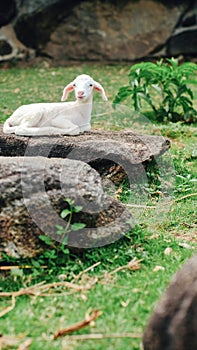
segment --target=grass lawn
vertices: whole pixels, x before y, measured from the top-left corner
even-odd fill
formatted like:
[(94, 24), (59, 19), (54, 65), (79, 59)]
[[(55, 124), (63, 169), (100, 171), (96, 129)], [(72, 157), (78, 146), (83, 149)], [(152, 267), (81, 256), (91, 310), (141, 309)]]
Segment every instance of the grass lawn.
[[(17, 268), (6, 271), (0, 270), (0, 292), (11, 292), (10, 296), (0, 298), (0, 332), (4, 337), (0, 337), (0, 349), (17, 349), (29, 339), (29, 347), (25, 348), (32, 350), (80, 350), (134, 350), (141, 349), (141, 336), (156, 303), (166, 288), (172, 276), (179, 268), (196, 250), (197, 236), (196, 205), (197, 180), (196, 175), (197, 141), (196, 125), (185, 125), (178, 123), (160, 124), (145, 120), (147, 125), (146, 133), (167, 136), (171, 141), (171, 150), (159, 160), (160, 173), (159, 183), (157, 175), (151, 168), (147, 170), (149, 174), (149, 181), (144, 204), (156, 206), (156, 209), (134, 207), (130, 209), (136, 219), (136, 226), (125, 238), (108, 246), (87, 250), (79, 254), (54, 250), (49, 251), (35, 259), (20, 261), (3, 256), (0, 265), (28, 265), (32, 268)], [(0, 120), (1, 124), (19, 105), (28, 103), (60, 101), (64, 86), (79, 74), (84, 73), (89, 74), (103, 85), (110, 101), (112, 102), (120, 86), (127, 85), (130, 65), (118, 66), (85, 65), (60, 68), (47, 68), (43, 65), (35, 68), (0, 70)], [(93, 128), (111, 128), (116, 130), (131, 127), (144, 128), (144, 124), (131, 123), (125, 115), (119, 122), (117, 114), (114, 119), (104, 115), (100, 121), (98, 116), (93, 117)], [(83, 320), (96, 309), (100, 311), (99, 317), (85, 328), (72, 333), (76, 337), (64, 336), (53, 340), (53, 335), (56, 331)], [(119, 192), (119, 198), (125, 203), (132, 197), (132, 191), (124, 182)], [(16, 291), (25, 288), (28, 293), (27, 287), (37, 284), (34, 295), (12, 295)], [(131, 108), (127, 100), (121, 110), (128, 112)], [(169, 191), (171, 202), (165, 199), (164, 189)], [(103, 339), (90, 339), (96, 334), (104, 334)], [(100, 104), (100, 96), (95, 93), (94, 102)], [(197, 107), (197, 88), (194, 89), (195, 105)], [(80, 288), (76, 290), (68, 283), (72, 282)], [(78, 335), (86, 335), (86, 340), (79, 339)], [(134, 261), (133, 269), (128, 262)], [(62, 281), (62, 286), (57, 285)], [(41, 289), (44, 284), (46, 288)], [(5, 340), (5, 345), (1, 339)]]

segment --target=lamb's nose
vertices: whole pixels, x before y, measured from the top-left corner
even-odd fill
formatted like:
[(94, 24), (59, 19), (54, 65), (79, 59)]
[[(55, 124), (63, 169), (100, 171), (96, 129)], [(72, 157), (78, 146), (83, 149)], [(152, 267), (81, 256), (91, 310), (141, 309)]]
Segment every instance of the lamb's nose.
[(84, 95), (84, 91), (78, 91), (78, 97), (83, 97)]

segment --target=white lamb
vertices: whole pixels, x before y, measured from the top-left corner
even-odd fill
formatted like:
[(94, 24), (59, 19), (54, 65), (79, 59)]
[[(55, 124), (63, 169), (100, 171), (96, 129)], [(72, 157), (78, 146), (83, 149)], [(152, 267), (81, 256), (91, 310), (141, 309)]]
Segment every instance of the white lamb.
[(61, 101), (65, 101), (67, 98), (69, 93), (74, 90), (75, 94), (76, 100), (71, 102), (47, 103), (37, 103), (20, 106), (5, 122), (3, 128), (4, 133), (15, 133), (16, 135), (33, 136), (55, 135), (59, 134), (70, 135), (78, 135), (78, 134), (91, 129), (91, 123), (90, 125), (92, 108), (93, 92), (95, 90), (99, 91), (104, 101), (108, 101), (102, 85), (95, 81), (88, 75), (83, 74), (78, 76), (77, 76), (75, 80), (67, 85), (64, 89)]

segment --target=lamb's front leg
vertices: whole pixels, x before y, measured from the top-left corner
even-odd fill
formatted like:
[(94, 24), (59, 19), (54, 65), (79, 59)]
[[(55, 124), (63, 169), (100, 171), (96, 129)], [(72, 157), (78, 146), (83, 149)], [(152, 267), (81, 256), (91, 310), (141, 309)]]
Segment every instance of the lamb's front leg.
[(10, 134), (15, 133), (16, 126), (12, 126), (10, 125), (8, 120), (6, 120), (3, 126), (3, 132), (7, 134)]
[(91, 126), (90, 123), (88, 123), (86, 124), (80, 125), (80, 132), (90, 131), (91, 130)]

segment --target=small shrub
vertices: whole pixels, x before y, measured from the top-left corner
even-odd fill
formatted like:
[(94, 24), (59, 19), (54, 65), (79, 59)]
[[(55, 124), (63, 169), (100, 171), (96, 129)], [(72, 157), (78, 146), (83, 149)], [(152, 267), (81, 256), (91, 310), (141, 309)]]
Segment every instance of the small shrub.
[(190, 62), (186, 62), (180, 65), (179, 64), (177, 59), (172, 58), (163, 63), (163, 59), (155, 63), (149, 62), (144, 62), (133, 65), (130, 70), (129, 77), (129, 86), (125, 86), (120, 88), (114, 100), (114, 104), (120, 103), (128, 97), (132, 98), (134, 110), (139, 112), (144, 106), (144, 102), (148, 105), (156, 120), (160, 122), (173, 122), (182, 121), (188, 123), (197, 121), (197, 112), (193, 106), (193, 102), (194, 96), (192, 90), (189, 85), (192, 84), (197, 84), (197, 79), (189, 79), (194, 75), (197, 70), (197, 64)]

